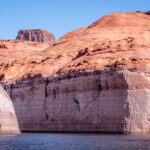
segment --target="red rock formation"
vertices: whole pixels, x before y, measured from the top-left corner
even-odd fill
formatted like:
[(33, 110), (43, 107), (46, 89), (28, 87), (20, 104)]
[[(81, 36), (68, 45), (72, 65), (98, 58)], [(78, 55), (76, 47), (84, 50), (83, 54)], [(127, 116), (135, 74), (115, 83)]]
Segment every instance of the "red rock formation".
[[(67, 34), (61, 38), (51, 46), (37, 44), (38, 51), (36, 51), (36, 45), (29, 45), (33, 43), (18, 43), (14, 41), (5, 43), (8, 48), (7, 50), (0, 49), (0, 72), (2, 80), (9, 83), (6, 88), (14, 103), (21, 130), (26, 131), (56, 131), (79, 132), (83, 131), (87, 132), (110, 132), (133, 133), (150, 133), (150, 111), (149, 107), (150, 103), (150, 78), (149, 74), (150, 62), (150, 24), (149, 26), (150, 16), (143, 13), (112, 13), (104, 17), (87, 27), (81, 28)], [(21, 51), (22, 47), (24, 47), (24, 51)], [(14, 52), (10, 57), (12, 51)]]
[(55, 42), (55, 38), (53, 34), (48, 32), (44, 30), (38, 29), (34, 30), (20, 30), (18, 33), (18, 35), (16, 39), (22, 41), (27, 41), (38, 42), (42, 42), (52, 44)]
[(150, 15), (150, 11), (146, 11), (148, 12), (145, 12), (145, 14)]
[(1, 44), (0, 47), (0, 48), (7, 49), (6, 45), (5, 44)]

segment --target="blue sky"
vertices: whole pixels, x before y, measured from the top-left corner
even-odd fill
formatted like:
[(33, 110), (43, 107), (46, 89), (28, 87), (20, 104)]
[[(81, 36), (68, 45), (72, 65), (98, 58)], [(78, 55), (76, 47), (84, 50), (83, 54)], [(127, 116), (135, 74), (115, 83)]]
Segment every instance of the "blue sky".
[(90, 24), (103, 16), (112, 12), (125, 12), (142, 11), (146, 11), (150, 10), (150, 0), (0, 0), (0, 39), (15, 39), (17, 35), (17, 31), (21, 29), (44, 29), (48, 31), (53, 33), (58, 40), (62, 36), (68, 32)]

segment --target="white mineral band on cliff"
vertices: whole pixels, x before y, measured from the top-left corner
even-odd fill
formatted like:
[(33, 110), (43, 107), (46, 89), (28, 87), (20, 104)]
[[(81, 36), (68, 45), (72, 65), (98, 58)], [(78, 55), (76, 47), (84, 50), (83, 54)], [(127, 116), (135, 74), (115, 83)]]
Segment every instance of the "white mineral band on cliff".
[(6, 92), (2, 87), (0, 84), (0, 134), (19, 134), (20, 132), (16, 116), (13, 106), (12, 102)]

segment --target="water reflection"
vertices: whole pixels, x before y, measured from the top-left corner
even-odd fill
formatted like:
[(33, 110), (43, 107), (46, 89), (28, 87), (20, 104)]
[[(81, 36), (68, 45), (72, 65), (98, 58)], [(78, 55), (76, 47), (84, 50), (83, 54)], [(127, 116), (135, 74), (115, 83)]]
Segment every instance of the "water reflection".
[(22, 134), (14, 136), (10, 136), (4, 135), (0, 136), (0, 150), (150, 150), (150, 135), (110, 135), (90, 134), (68, 134), (48, 133), (22, 133)]

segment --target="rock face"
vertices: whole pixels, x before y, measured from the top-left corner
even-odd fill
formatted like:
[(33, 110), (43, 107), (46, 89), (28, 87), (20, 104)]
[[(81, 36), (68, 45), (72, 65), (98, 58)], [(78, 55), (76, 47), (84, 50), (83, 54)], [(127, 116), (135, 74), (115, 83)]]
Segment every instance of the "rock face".
[(145, 12), (145, 14), (150, 15), (150, 11), (146, 11), (148, 12)]
[(38, 42), (42, 42), (52, 44), (55, 42), (55, 38), (53, 34), (48, 32), (44, 30), (38, 29), (34, 30), (20, 30), (18, 33), (18, 35), (16, 39), (22, 41), (27, 41)]
[(78, 72), (71, 74), (55, 77), (47, 78), (37, 77), (17, 82), (15, 85), (8, 85), (6, 88), (13, 101), (20, 127), (21, 131), (39, 131), (62, 132), (99, 132), (122, 133), (150, 133), (149, 118), (148, 114), (150, 113), (149, 105), (150, 105), (149, 99), (150, 95), (149, 89), (150, 87), (150, 81), (149, 83), (150, 76), (142, 73), (132, 72), (126, 70), (122, 71), (109, 70), (103, 72), (99, 71), (91, 72)]
[(18, 125), (18, 124), (15, 112), (13, 106), (12, 102), (6, 92), (2, 87), (0, 84), (0, 134), (19, 134), (20, 132)]
[[(29, 78), (25, 81), (20, 81), (16, 84), (12, 86), (8, 86), (7, 89), (13, 100), (14, 106), (16, 110), (17, 116), (19, 120), (20, 129), (23, 131), (40, 131), (63, 132), (103, 132), (126, 133), (149, 133), (150, 128), (149, 123), (149, 119), (147, 115), (150, 113), (149, 106), (150, 105), (149, 98), (149, 77), (144, 74), (138, 73), (133, 73), (129, 71), (112, 71), (108, 71), (100, 72), (80, 72), (64, 76), (49, 78), (45, 78), (37, 77), (30, 79)], [(147, 86), (147, 89), (141, 88), (141, 84)], [(135, 84), (135, 80), (140, 81)], [(139, 87), (137, 92), (136, 88)]]
[[(71, 32), (65, 35), (52, 45), (48, 47), (42, 44), (38, 46), (38, 50), (33, 46), (33, 52), (26, 42), (26, 50), (20, 52), (18, 48), (25, 43), (18, 43), (6, 41), (0, 42), (6, 45), (7, 49), (0, 49), (0, 72), (1, 80), (6, 83), (3, 85), (12, 99), (19, 123), (20, 129), (24, 131), (74, 132), (102, 132), (125, 133), (150, 133), (150, 46), (150, 16), (143, 13), (112, 13), (104, 17), (90, 25)], [(16, 54), (9, 56), (11, 49)]]

